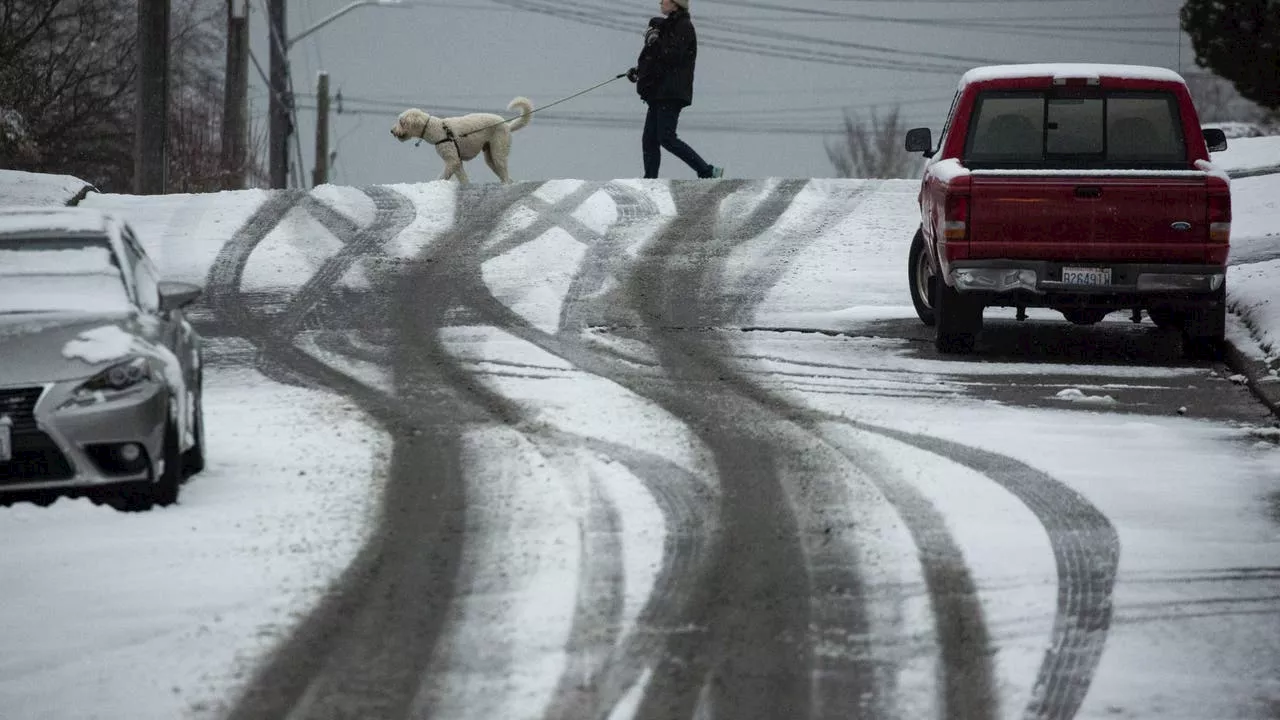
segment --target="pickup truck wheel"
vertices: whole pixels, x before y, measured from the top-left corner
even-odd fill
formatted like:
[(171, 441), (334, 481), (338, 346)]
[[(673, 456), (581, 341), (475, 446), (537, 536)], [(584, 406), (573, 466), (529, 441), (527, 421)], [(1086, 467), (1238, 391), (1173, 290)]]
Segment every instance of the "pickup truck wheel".
[(936, 283), (935, 304), (936, 321), (935, 334), (935, 347), (942, 354), (966, 354), (972, 352), (975, 346), (976, 338), (982, 327), (983, 305), (963, 295), (940, 280)]
[(909, 285), (913, 303), (918, 316), (925, 325), (931, 327), (935, 325), (936, 319), (934, 307), (934, 299), (936, 295), (937, 277), (924, 245), (922, 230), (918, 229), (910, 247), (908, 262)]
[(1061, 311), (1065, 318), (1072, 324), (1086, 326), (1095, 324), (1102, 321), (1111, 312), (1108, 310), (1089, 308), (1070, 308)]
[(1224, 355), (1226, 315), (1225, 288), (1221, 288), (1214, 294), (1214, 300), (1205, 306), (1188, 311), (1185, 315), (1183, 327), (1183, 353), (1187, 358), (1203, 360), (1221, 360)]

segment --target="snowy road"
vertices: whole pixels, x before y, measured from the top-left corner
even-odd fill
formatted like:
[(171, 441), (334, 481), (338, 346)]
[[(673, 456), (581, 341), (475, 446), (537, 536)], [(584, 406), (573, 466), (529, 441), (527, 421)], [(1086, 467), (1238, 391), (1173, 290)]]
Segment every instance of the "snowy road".
[[(244, 686), (230, 718), (1102, 718), (1263, 718), (1280, 711), (1280, 451), (1271, 419), (1223, 366), (1182, 362), (1177, 339), (1117, 316), (1100, 326), (1077, 329), (1044, 313), (1021, 325), (995, 311), (979, 355), (961, 361), (934, 355), (928, 332), (913, 319), (904, 283), (916, 183), (807, 180), (754, 182), (557, 181), (517, 186), (434, 184), (254, 194), (255, 210), (226, 243), (184, 247), (181, 199), (164, 225), (139, 230), (157, 239), (160, 265), (204, 278), (208, 296), (198, 315), (213, 369), (256, 370), (276, 380), (342, 394), (391, 433), (390, 465), (379, 523), (349, 569)], [(130, 211), (157, 200), (92, 195), (86, 204)]]

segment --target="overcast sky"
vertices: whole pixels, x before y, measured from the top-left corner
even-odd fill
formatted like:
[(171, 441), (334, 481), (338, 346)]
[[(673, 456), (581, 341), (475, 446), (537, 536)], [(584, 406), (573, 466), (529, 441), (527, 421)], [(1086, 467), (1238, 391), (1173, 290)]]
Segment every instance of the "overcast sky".
[[(1178, 31), (1177, 0), (690, 0), (699, 46), (693, 105), (681, 114), (680, 134), (711, 163), (726, 167), (726, 178), (828, 177), (834, 174), (823, 144), (841, 126), (842, 109), (885, 112), (898, 105), (909, 124), (940, 128), (961, 72), (974, 65), (1012, 62), (1094, 62), (1147, 64), (1194, 72), (1190, 42)], [(398, 142), (388, 132), (399, 111), (411, 105), (445, 117), (468, 111), (503, 112), (511, 98), (524, 94), (539, 108), (621, 73), (634, 64), (648, 17), (658, 14), (658, 1), (560, 0), (419, 0), (407, 8), (360, 7), (299, 42), (290, 53), (307, 185), (315, 161), (315, 80), (320, 69), (329, 72), (332, 93), (342, 92), (342, 112), (331, 114), (331, 148), (338, 153), (330, 182), (353, 185), (424, 181), (437, 177), (443, 165), (432, 147)], [(629, 178), (641, 176), (640, 132), (646, 107), (624, 79), (534, 115), (530, 125), (516, 134), (510, 163), (513, 180)], [(287, 36), (295, 37), (350, 0), (289, 0)], [(265, 0), (250, 0), (252, 46), (265, 71), (269, 59)], [(267, 88), (255, 71), (249, 90), (256, 127), (266, 132)], [(694, 178), (692, 170), (665, 152), (660, 175), (665, 178)], [(467, 167), (473, 183), (495, 179), (481, 161)]]

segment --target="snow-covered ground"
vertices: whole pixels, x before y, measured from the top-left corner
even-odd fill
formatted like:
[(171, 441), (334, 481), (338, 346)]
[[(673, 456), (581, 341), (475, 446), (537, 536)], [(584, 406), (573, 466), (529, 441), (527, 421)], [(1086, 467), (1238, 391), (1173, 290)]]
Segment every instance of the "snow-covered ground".
[(0, 555), (0, 577), (6, 597), (0, 632), (0, 717), (28, 720), (68, 720), (72, 718), (132, 718), (153, 720), (213, 716), (276, 642), (286, 634), (359, 550), (376, 509), (385, 449), (381, 436), (370, 428), (362, 412), (343, 399), (274, 383), (251, 371), (213, 371), (206, 374), (205, 405), (209, 466), (183, 489), (179, 505), (142, 514), (123, 514), (85, 500), (59, 500), (47, 508), (21, 503), (0, 511), (0, 542), (10, 550)]
[[(1026, 704), (1057, 599), (1053, 560), (1040, 522), (998, 485), (955, 461), (866, 428), (870, 426), (945, 438), (1021, 460), (1081, 493), (1114, 522), (1122, 548), (1112, 639), (1081, 717), (1203, 718), (1260, 715), (1280, 688), (1271, 659), (1280, 656), (1280, 631), (1275, 614), (1258, 614), (1274, 584), (1258, 584), (1259, 600), (1232, 601), (1228, 612), (1197, 616), (1192, 609), (1216, 606), (1219, 585), (1195, 580), (1242, 568), (1274, 568), (1280, 538), (1260, 499), (1280, 491), (1280, 451), (1258, 430), (1176, 418), (1158, 419), (1012, 408), (960, 398), (877, 399), (877, 391), (931, 388), (983, 363), (913, 361), (900, 341), (790, 333), (747, 333), (737, 340), (744, 366), (756, 369), (828, 368), (819, 389), (779, 374), (775, 386), (834, 419), (821, 430), (829, 442), (878, 458), (882, 472), (909, 482), (940, 510), (972, 570), (993, 638), (1002, 709), (1011, 718)], [(185, 488), (181, 505), (144, 515), (121, 515), (82, 501), (0, 509), (0, 583), (7, 591), (0, 631), (0, 659), (0, 708), (23, 718), (109, 717), (164, 718), (210, 715), (354, 555), (376, 507), (384, 441), (365, 416), (343, 399), (273, 383), (252, 370), (210, 370), (206, 392), (210, 468)], [(536, 717), (563, 659), (585, 520), (593, 481), (621, 519), (628, 624), (651, 586), (666, 528), (644, 483), (591, 452), (548, 458), (547, 449), (498, 432), (469, 436), (465, 455), (480, 480), (467, 522), (483, 536), (464, 552), (478, 586), (502, 582), (508, 603), (499, 607), (481, 593), (462, 597), (454, 608), (437, 672), (459, 679), (439, 704), (465, 717), (496, 716), (515, 706)], [(758, 267), (778, 238), (801, 234), (753, 321), (760, 326), (848, 330), (868, 322), (913, 317), (905, 285), (905, 250), (916, 225), (914, 181), (810, 181), (774, 229), (744, 244), (726, 273)], [(449, 350), (478, 367), (521, 365), (523, 373), (484, 373), (481, 380), (552, 427), (663, 457), (693, 475), (707, 470), (690, 432), (643, 399), (504, 332), (463, 328), (449, 334)], [(89, 196), (84, 205), (122, 210), (170, 277), (202, 282), (216, 253), (268, 194), (247, 191), (196, 196)], [(1234, 253), (1228, 291), (1243, 325), (1234, 337), (1259, 356), (1280, 361), (1280, 208), (1280, 175), (1235, 180)], [(554, 227), (484, 265), (483, 279), (500, 301), (547, 332), (555, 332), (572, 271), (584, 255), (584, 241)], [(874, 590), (919, 582), (918, 557), (890, 541), (907, 537), (902, 519), (869, 482), (854, 503), (830, 511), (885, 533), (867, 536), (861, 566)], [(285, 222), (265, 243), (245, 279), (256, 287), (298, 287), (315, 261), (286, 251), (294, 245), (332, 254), (335, 239), (299, 218)], [(411, 255), (450, 222), (450, 185), (397, 187), (415, 202), (419, 219), (389, 245)], [(497, 236), (528, 226), (542, 208), (574, 193), (579, 182), (546, 183), (497, 226)], [(634, 182), (658, 213), (629, 227), (632, 253), (674, 212), (668, 182)], [(613, 200), (599, 192), (583, 199), (575, 222), (598, 233), (620, 219)], [(314, 195), (360, 224), (371, 222), (370, 206), (350, 189), (323, 188)], [(903, 665), (901, 687), (929, 686), (932, 654)], [(925, 614), (905, 622), (925, 646), (937, 642)], [(748, 215), (759, 195), (728, 198), (726, 216)], [(466, 653), (498, 636), (507, 641), (500, 657)], [(1045, 365), (1000, 365), (999, 373), (1044, 373)], [(506, 462), (538, 468), (532, 486)], [(492, 671), (500, 661), (519, 675), (510, 683)], [(1060, 399), (1108, 404), (1083, 391)], [(526, 548), (517, 559), (502, 552), (504, 541)], [(63, 203), (66, 188), (55, 184), (45, 197)], [(929, 713), (927, 693), (909, 716)], [(1218, 648), (1244, 648), (1222, 660)]]
[(1264, 137), (1247, 137), (1228, 139), (1228, 149), (1211, 154), (1213, 163), (1231, 171), (1248, 171), (1263, 168), (1273, 168), (1280, 167), (1280, 136), (1266, 136)]
[[(987, 373), (1042, 375), (1098, 372), (1155, 375), (1188, 371), (1172, 368), (1111, 367), (921, 360), (911, 357), (909, 343), (890, 339), (752, 333), (743, 343), (754, 367), (777, 374), (776, 387), (804, 405), (862, 424), (852, 429), (832, 422), (827, 431), (879, 453), (884, 463), (911, 481), (942, 513), (969, 561), (998, 650), (996, 663), (1002, 694), (1002, 717), (1015, 717), (1027, 701), (1043, 640), (1051, 629), (1058, 586), (1038, 519), (991, 480), (941, 456), (861, 428), (885, 428), (950, 440), (1018, 459), (1064, 483), (1094, 504), (1116, 526), (1121, 551), (1114, 604), (1115, 620), (1097, 677), (1078, 718), (1136, 717), (1192, 720), (1263, 715), (1280, 692), (1274, 665), (1250, 660), (1280, 656), (1280, 622), (1269, 612), (1269, 590), (1243, 592), (1244, 600), (1223, 600), (1222, 583), (1248, 589), (1253, 568), (1273, 567), (1280, 536), (1261, 499), (1280, 490), (1280, 452), (1270, 439), (1276, 430), (1254, 427), (1226, 427), (1202, 421), (1016, 408), (963, 398), (954, 376)], [(770, 294), (758, 319), (764, 326), (849, 328), (878, 319), (915, 316), (905, 297), (905, 242), (916, 222), (901, 210), (914, 202), (914, 185), (887, 182), (854, 212), (816, 237)], [(1280, 272), (1262, 264), (1257, 283), (1237, 282), (1250, 265), (1233, 268), (1232, 282), (1257, 294), (1234, 298), (1247, 317), (1272, 320)], [(1235, 205), (1246, 228), (1280, 228), (1280, 215), (1264, 203)], [(1066, 388), (1054, 399), (1106, 409), (1114, 403), (1105, 392)], [(864, 571), (889, 583), (899, 578), (900, 568), (869, 565)], [(1212, 648), (1220, 642), (1241, 648), (1239, 655), (1226, 659)], [(1280, 176), (1250, 180), (1271, 187), (1270, 197), (1280, 196)], [(859, 305), (845, 308), (854, 282)], [(815, 367), (822, 368), (820, 380), (801, 379)], [(912, 717), (935, 716), (932, 708), (917, 708)], [(1276, 321), (1261, 328), (1271, 338), (1280, 327)], [(809, 192), (822, 192), (821, 182), (812, 183)], [(1231, 569), (1245, 569), (1232, 581)]]

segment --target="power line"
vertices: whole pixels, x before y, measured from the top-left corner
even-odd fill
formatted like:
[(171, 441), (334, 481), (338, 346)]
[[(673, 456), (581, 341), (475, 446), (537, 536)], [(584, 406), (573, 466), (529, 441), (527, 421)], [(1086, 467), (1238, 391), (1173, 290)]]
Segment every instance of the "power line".
[[(697, 111), (699, 115), (720, 115), (744, 117), (761, 116), (775, 116), (799, 113), (838, 112), (850, 109), (916, 105), (947, 102), (950, 95), (934, 94), (927, 97), (904, 99), (885, 98), (877, 102), (866, 102), (846, 104), (773, 108), (772, 107), (734, 108)], [(402, 99), (362, 97), (343, 95), (344, 105), (353, 104), (397, 113), (408, 107), (427, 107), (422, 104)], [(434, 113), (450, 113), (463, 114), (477, 111), (473, 108), (444, 104), (435, 104), (426, 108)], [(606, 116), (613, 115), (630, 117), (635, 114), (631, 112), (610, 112), (596, 110), (576, 113), (580, 115)], [(298, 98), (316, 99), (315, 93), (299, 93)]]
[[(775, 119), (755, 120), (748, 119), (731, 122), (719, 120), (709, 122), (692, 115), (681, 123), (681, 129), (758, 134), (799, 135), (830, 135), (844, 133), (843, 120), (834, 118), (829, 123), (816, 118), (803, 121), (780, 122)], [(634, 129), (643, 126), (643, 116), (639, 113), (628, 116), (547, 113), (540, 116), (539, 125), (593, 127), (608, 129)], [(387, 111), (373, 108), (349, 108), (344, 110), (344, 115), (388, 117)], [(940, 116), (930, 116), (930, 119), (901, 118), (908, 124), (925, 124), (940, 122)], [(317, 110), (316, 106), (311, 104), (298, 104), (299, 109)]]
[[(708, 38), (699, 40), (700, 45), (752, 55), (790, 59), (848, 67), (897, 71), (957, 75), (975, 64), (989, 64), (997, 61), (970, 58), (953, 65), (915, 63), (900, 61), (895, 63), (891, 58), (837, 53), (809, 48), (751, 41), (711, 34)], [(562, 5), (545, 5), (527, 0), (494, 0), (517, 9), (551, 16), (626, 33), (630, 35), (635, 34), (636, 26), (614, 20), (616, 13), (605, 13), (599, 10), (567, 9)], [(914, 58), (915, 53), (888, 48), (875, 51)], [(739, 33), (775, 37), (776, 33), (754, 28)]]
[(1167, 13), (1149, 13), (1122, 15), (1074, 16), (1011, 18), (1007, 17), (995, 18), (910, 18), (833, 10), (800, 7), (756, 0), (700, 0), (700, 3), (709, 3), (741, 8), (748, 8), (834, 19), (950, 28), (960, 26), (982, 26), (989, 23), (1001, 23), (1010, 21), (1023, 22), (1030, 21), (1053, 22), (1081, 20), (1153, 19), (1169, 17)]

